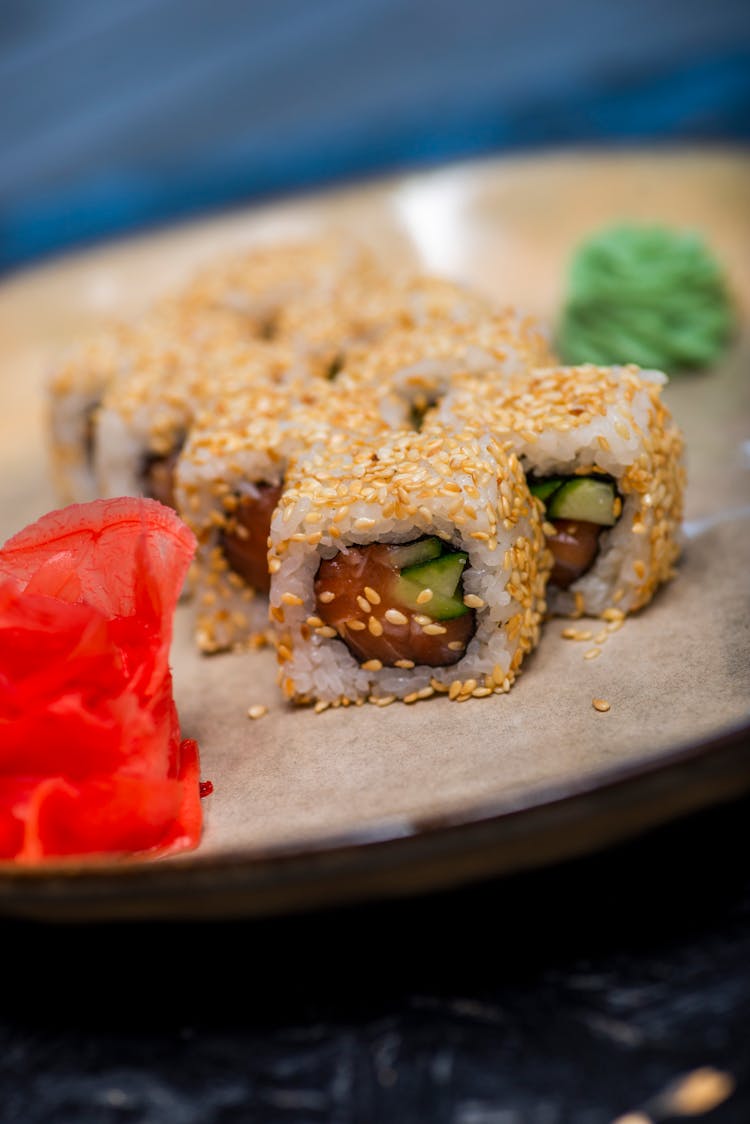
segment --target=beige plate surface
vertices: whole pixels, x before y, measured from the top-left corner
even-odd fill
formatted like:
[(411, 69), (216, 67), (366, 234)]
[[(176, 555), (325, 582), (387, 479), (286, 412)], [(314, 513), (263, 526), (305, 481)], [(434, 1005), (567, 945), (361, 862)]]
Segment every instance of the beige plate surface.
[[(363, 236), (395, 259), (410, 255), (428, 269), (462, 279), (551, 321), (559, 308), (566, 263), (573, 247), (589, 232), (620, 218), (671, 223), (701, 230), (727, 268), (743, 328), (724, 364), (709, 373), (675, 379), (667, 398), (687, 436), (689, 477), (686, 549), (678, 578), (642, 614), (605, 640), (599, 659), (583, 660), (588, 644), (562, 640), (560, 622), (549, 623), (540, 647), (510, 695), (456, 705), (439, 698), (416, 706), (293, 712), (275, 696), (273, 659), (268, 652), (199, 659), (190, 648), (188, 610), (179, 611), (174, 660), (183, 733), (200, 741), (204, 774), (216, 791), (205, 803), (206, 831), (195, 854), (150, 864), (73, 864), (38, 870), (0, 869), (0, 911), (43, 918), (216, 917), (297, 909), (315, 904), (418, 891), (580, 853), (750, 787), (747, 729), (750, 718), (750, 379), (748, 375), (750, 304), (750, 155), (713, 151), (612, 154), (579, 153), (462, 165), (247, 211), (111, 245), (15, 276), (0, 286), (0, 530), (3, 538), (55, 504), (45, 459), (43, 384), (45, 372), (64, 344), (112, 311), (133, 311), (199, 261), (238, 244), (314, 231), (331, 224)], [(253, 723), (245, 716), (249, 704), (269, 703), (269, 715)], [(612, 703), (606, 715), (591, 708), (594, 696)]]

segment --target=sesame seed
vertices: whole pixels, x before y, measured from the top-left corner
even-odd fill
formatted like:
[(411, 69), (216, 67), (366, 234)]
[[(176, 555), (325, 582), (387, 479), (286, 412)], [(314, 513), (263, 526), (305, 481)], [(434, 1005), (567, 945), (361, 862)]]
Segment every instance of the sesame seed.
[(427, 603), (433, 599), (433, 591), (429, 588), (425, 588), (417, 595), (416, 600), (417, 604), (422, 605)]
[(423, 627), (428, 624), (433, 623), (433, 618), (424, 614), (413, 614), (413, 619), (415, 623)]
[(593, 647), (585, 652), (583, 658), (586, 660), (591, 660), (597, 658), (601, 653), (601, 649), (597, 647)]
[(476, 609), (484, 607), (485, 601), (477, 595), (473, 594), (468, 594), (463, 597), (463, 602), (467, 607)]
[(423, 632), (428, 635), (446, 635), (447, 629), (443, 626), (433, 622), (422, 627)]
[(372, 609), (370, 603), (365, 597), (361, 595), (357, 595), (356, 599), (359, 606), (362, 611), (366, 613), (371, 613)]
[(268, 707), (262, 704), (257, 704), (249, 707), (247, 713), (249, 718), (254, 720), (265, 716), (268, 712)]
[(378, 659), (371, 659), (361, 664), (361, 667), (365, 670), (374, 672), (382, 670), (383, 666), (382, 662)]
[(335, 594), (331, 591), (322, 591), (318, 596), (319, 601), (326, 604), (332, 602), (335, 598)]
[(368, 620), (367, 627), (370, 632), (373, 636), (378, 637), (383, 634), (383, 624), (376, 618), (371, 616)]
[(336, 637), (338, 635), (337, 630), (330, 626), (325, 626), (316, 628), (316, 634), (327, 639)]
[(401, 659), (394, 661), (394, 666), (403, 669), (412, 669), (415, 665), (414, 661), (407, 659)]
[(598, 711), (603, 713), (610, 710), (610, 703), (606, 699), (600, 698), (592, 698), (592, 704), (593, 708)]
[(395, 625), (404, 625), (408, 623), (408, 618), (400, 611), (394, 608), (390, 608), (385, 612), (384, 616), (386, 620)]
[(312, 615), (307, 618), (306, 623), (312, 628), (316, 628), (320, 627), (324, 625), (324, 621), (320, 617)]
[(346, 621), (346, 626), (349, 630), (354, 631), (358, 631), (365, 630), (366, 626), (364, 622), (356, 619), (353, 619)]
[(455, 641), (448, 642), (447, 646), (449, 650), (455, 651), (459, 651), (463, 650), (465, 646), (463, 642), (457, 640)]
[(375, 526), (375, 520), (370, 518), (362, 517), (355, 520), (353, 525), (355, 530), (361, 531), (368, 530)]
[(575, 641), (587, 641), (592, 639), (592, 632), (588, 630), (577, 629), (572, 627), (566, 627), (561, 631), (561, 635), (563, 638)]
[(315, 703), (314, 709), (315, 713), (319, 714), (323, 712), (329, 708), (330, 703), (326, 701), (321, 700)]
[(403, 698), (403, 702), (409, 704), (416, 702), (420, 698), (419, 693), (415, 691), (407, 695)]
[(377, 605), (381, 603), (381, 597), (371, 586), (365, 586), (364, 591), (365, 596), (368, 602), (373, 605)]
[(286, 604), (292, 606), (298, 606), (303, 604), (303, 599), (297, 595), (288, 592), (284, 592), (281, 597), (281, 601)]

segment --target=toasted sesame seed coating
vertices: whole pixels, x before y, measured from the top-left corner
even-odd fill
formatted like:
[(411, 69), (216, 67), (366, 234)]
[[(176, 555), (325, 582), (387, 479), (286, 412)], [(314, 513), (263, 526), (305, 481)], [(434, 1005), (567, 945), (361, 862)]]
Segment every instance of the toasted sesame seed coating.
[[(585, 365), (577, 367), (545, 367), (505, 380), (457, 376), (447, 397), (433, 413), (437, 420), (482, 428), (488, 426), (499, 440), (511, 447), (535, 475), (607, 473), (616, 479), (619, 518), (615, 527), (601, 536), (599, 554), (589, 574), (575, 581), (569, 591), (550, 591), (552, 611), (569, 615), (620, 613), (631, 612), (649, 603), (659, 585), (673, 577), (679, 550), (685, 476), (682, 436), (660, 396), (665, 375), (636, 368)], [(555, 528), (544, 526), (548, 535)]]
[[(271, 605), (287, 605), (285, 619), (291, 658), (285, 661), (285, 674), (294, 684), (294, 697), (331, 701), (340, 698), (379, 700), (393, 697), (417, 701), (436, 691), (434, 683), (442, 683), (450, 698), (486, 697), (499, 687), (508, 690), (525, 655), (537, 644), (550, 557), (545, 547), (538, 506), (530, 496), (519, 461), (488, 436), (432, 424), (419, 432), (404, 430), (384, 432), (355, 448), (333, 446), (301, 455), (289, 464), (285, 488), (273, 519), (269, 557), (281, 563), (272, 580)], [(406, 659), (377, 670), (372, 659), (358, 663), (342, 642), (346, 635), (303, 637), (301, 627), (314, 608), (313, 580), (320, 561), (351, 545), (385, 542), (405, 542), (434, 534), (468, 553), (470, 561), (464, 573), (466, 591), (478, 619), (475, 637), (454, 667), (425, 667)], [(389, 608), (381, 621), (381, 607), (365, 583), (356, 603), (367, 617), (366, 629), (375, 637), (382, 636), (384, 620), (396, 625), (406, 619), (406, 613)], [(314, 552), (296, 538), (296, 529), (312, 511), (320, 513), (321, 539)], [(424, 597), (424, 611), (412, 617), (429, 637), (446, 633), (445, 625), (429, 615), (430, 597)], [(305, 604), (295, 609), (283, 595), (292, 590)], [(489, 565), (498, 578), (480, 577)], [(450, 684), (459, 674), (459, 686), (452, 697)], [(480, 581), (499, 583), (491, 592)], [(492, 650), (489, 660), (481, 655), (485, 647)], [(338, 674), (339, 663), (350, 669)], [(480, 528), (481, 540), (471, 537)]]
[[(172, 392), (181, 395), (182, 382), (174, 377), (175, 368), (187, 376), (192, 372), (195, 348), (201, 354), (199, 366), (205, 367), (205, 352), (210, 338), (216, 369), (224, 372), (242, 362), (239, 356), (232, 360), (230, 351), (274, 334), (274, 324), (284, 306), (303, 292), (327, 300), (333, 291), (360, 277), (375, 285), (381, 272), (371, 253), (349, 239), (333, 234), (311, 240), (258, 246), (208, 264), (186, 283), (161, 297), (130, 322), (113, 321), (97, 333), (74, 347), (52, 374), (48, 385), (51, 421), (51, 441), (56, 483), (63, 499), (81, 501), (94, 498), (107, 484), (97, 483), (89, 458), (97, 428), (96, 412), (105, 393), (119, 382), (129, 383), (132, 375), (149, 385), (163, 373), (172, 378)], [(141, 418), (141, 435), (153, 436), (155, 445), (165, 445), (168, 410), (164, 398), (165, 413), (155, 406), (156, 419)], [(143, 385), (127, 409), (142, 413)], [(324, 372), (308, 352), (303, 361), (304, 370)], [(179, 429), (171, 422), (173, 435)], [(289, 343), (283, 349), (291, 355)]]
[[(335, 448), (343, 453), (361, 444), (368, 435), (387, 431), (387, 425), (365, 391), (345, 385), (343, 398), (328, 380), (302, 380), (283, 385), (248, 386), (226, 397), (197, 415), (177, 466), (177, 497), (181, 512), (198, 538), (196, 587), (200, 590), (210, 584), (216, 595), (214, 607), (200, 611), (201, 647), (208, 636), (212, 650), (228, 647), (266, 627), (266, 604), (230, 567), (221, 546), (223, 534), (235, 534), (238, 497), (252, 495), (259, 485), (282, 485), (288, 468), (303, 452), (322, 460)], [(292, 533), (295, 542), (310, 548), (321, 542), (320, 512), (312, 507)], [(236, 603), (243, 599), (252, 607), (246, 629), (238, 631), (225, 608)], [(274, 621), (278, 610), (298, 603), (290, 590), (271, 612)], [(277, 556), (269, 560), (268, 569), (272, 576), (280, 570), (283, 559)]]

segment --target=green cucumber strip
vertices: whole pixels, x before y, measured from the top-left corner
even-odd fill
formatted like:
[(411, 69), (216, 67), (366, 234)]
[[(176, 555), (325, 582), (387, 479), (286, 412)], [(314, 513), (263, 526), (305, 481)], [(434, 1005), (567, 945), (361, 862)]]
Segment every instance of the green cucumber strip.
[(417, 598), (424, 588), (430, 588), (409, 581), (402, 576), (397, 579), (394, 595), (396, 599), (403, 608), (414, 613), (420, 613), (430, 617), (435, 621), (453, 619), (464, 615), (470, 610), (463, 602), (461, 597), (441, 595), (433, 592), (432, 598), (426, 603), (418, 603)]
[[(468, 555), (461, 551), (454, 551), (426, 563), (405, 568), (397, 581), (395, 593), (398, 600), (407, 608), (414, 612), (421, 612), (437, 620), (451, 619), (465, 614), (469, 610), (463, 603), (463, 596), (459, 586)], [(418, 597), (427, 588), (433, 592), (429, 601), (420, 604)]]
[(566, 478), (558, 476), (535, 479), (530, 479), (528, 482), (529, 489), (534, 496), (545, 501), (564, 484)]
[(444, 544), (438, 537), (429, 537), (409, 543), (401, 544), (394, 544), (389, 547), (389, 557), (395, 568), (400, 570), (427, 562), (440, 556)]
[(433, 593), (450, 598), (454, 594), (459, 583), (468, 558), (467, 554), (462, 551), (454, 551), (426, 563), (402, 569), (401, 577), (423, 589), (428, 588), (432, 589)]
[(577, 477), (567, 481), (555, 492), (547, 506), (547, 516), (551, 519), (569, 519), (589, 522), (611, 527), (616, 521), (613, 508), (616, 490), (611, 482), (590, 477)]

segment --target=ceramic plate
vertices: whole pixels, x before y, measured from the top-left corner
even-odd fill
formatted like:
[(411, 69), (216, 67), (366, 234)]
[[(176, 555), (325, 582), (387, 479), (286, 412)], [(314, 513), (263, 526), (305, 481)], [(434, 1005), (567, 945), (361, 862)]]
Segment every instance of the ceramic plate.
[[(747, 373), (750, 302), (750, 156), (732, 151), (562, 155), (461, 165), (249, 210), (96, 249), (13, 277), (0, 288), (0, 529), (3, 538), (56, 504), (45, 458), (43, 383), (46, 371), (67, 342), (112, 312), (132, 312), (199, 262), (239, 244), (311, 233), (334, 225), (368, 240), (395, 262), (410, 257), (426, 269), (455, 277), (553, 322), (560, 307), (566, 264), (575, 244), (602, 225), (624, 218), (693, 227), (703, 234), (727, 269), (743, 327), (725, 361), (710, 372), (674, 379), (666, 399), (686, 433), (689, 477), (684, 558), (678, 576), (648, 608), (602, 642), (599, 659), (583, 660), (588, 645), (562, 639), (563, 622), (552, 621), (511, 694), (456, 705), (439, 698), (413, 706), (292, 711), (275, 693), (275, 662), (268, 652), (199, 658), (191, 647), (189, 609), (179, 610), (173, 659), (183, 732), (201, 744), (203, 776), (213, 782), (203, 842), (192, 855), (149, 863), (72, 863), (34, 870), (0, 869), (0, 911), (39, 918), (222, 917), (286, 911), (327, 903), (420, 891), (552, 861), (598, 847), (750, 788), (750, 630), (748, 564), (750, 553), (750, 384)], [(246, 709), (257, 702), (270, 706), (266, 717), (250, 722)], [(591, 707), (595, 696), (611, 702), (607, 714)]]

